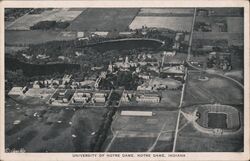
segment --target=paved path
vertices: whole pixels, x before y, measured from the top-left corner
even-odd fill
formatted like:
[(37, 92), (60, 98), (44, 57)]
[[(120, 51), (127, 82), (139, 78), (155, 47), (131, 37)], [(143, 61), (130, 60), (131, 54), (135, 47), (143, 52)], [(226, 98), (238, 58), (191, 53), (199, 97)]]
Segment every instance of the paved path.
[(110, 150), (111, 146), (116, 138), (118, 134), (118, 132), (115, 132), (115, 133), (112, 139), (105, 150), (105, 152), (108, 152)]
[(156, 139), (151, 147), (149, 148), (147, 152), (152, 152), (150, 151), (154, 150), (155, 147), (161, 135), (164, 131), (164, 129), (168, 121), (167, 118), (161, 129)]

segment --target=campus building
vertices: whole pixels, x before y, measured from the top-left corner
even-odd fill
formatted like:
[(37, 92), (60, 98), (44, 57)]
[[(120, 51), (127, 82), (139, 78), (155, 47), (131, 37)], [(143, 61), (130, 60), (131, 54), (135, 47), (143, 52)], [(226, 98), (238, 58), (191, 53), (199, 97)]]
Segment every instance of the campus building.
[(94, 93), (92, 98), (92, 102), (95, 103), (102, 103), (106, 102), (106, 100), (107, 94), (105, 93)]
[(91, 93), (81, 92), (75, 92), (75, 94), (73, 96), (72, 102), (75, 103), (81, 103), (85, 104), (86, 103), (91, 99)]
[(54, 94), (51, 98), (50, 101), (51, 104), (59, 104), (57, 105), (61, 104), (65, 104), (69, 103), (70, 100), (72, 96), (71, 92), (68, 90), (62, 90), (58, 91), (55, 93)]
[(136, 101), (139, 102), (146, 102), (155, 103), (159, 103), (160, 101), (160, 96), (156, 94), (140, 94), (142, 95), (137, 95), (136, 97)]

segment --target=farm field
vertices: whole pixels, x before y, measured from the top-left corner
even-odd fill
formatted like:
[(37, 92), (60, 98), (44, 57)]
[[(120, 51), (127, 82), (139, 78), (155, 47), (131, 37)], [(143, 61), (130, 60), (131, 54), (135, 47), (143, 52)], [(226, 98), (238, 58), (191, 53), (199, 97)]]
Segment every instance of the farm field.
[[(244, 20), (243, 17), (209, 17), (197, 16), (196, 19), (196, 23), (199, 22), (204, 22), (209, 23), (213, 26), (221, 22), (225, 23), (227, 27), (226, 32), (220, 32), (216, 31), (210, 32), (199, 32), (195, 31), (193, 34), (193, 38), (194, 40), (199, 39), (223, 40), (223, 39), (228, 41), (228, 45), (236, 45), (240, 46), (243, 45), (244, 36), (243, 33)], [(210, 44), (202, 44), (205, 45), (212, 45)]]
[(130, 8), (132, 9), (126, 8), (121, 8), (117, 9), (113, 8), (112, 9), (106, 8), (88, 8), (74, 20), (68, 28), (68, 30), (78, 31), (82, 31), (86, 30), (91, 31), (109, 31), (116, 30), (121, 31), (128, 30), (128, 27), (131, 22), (137, 14), (139, 10), (140, 9), (134, 8)]
[[(97, 131), (103, 121), (104, 117), (103, 117), (106, 112), (106, 108), (102, 108), (94, 109), (96, 108), (84, 109), (76, 109), (71, 107), (67, 108), (56, 107), (38, 106), (25, 106), (21, 104), (15, 102), (11, 100), (7, 100), (6, 104), (5, 113), (5, 124), (6, 130), (5, 132), (6, 136), (5, 140), (6, 148), (13, 149), (19, 149), (23, 148), (27, 152), (66, 152), (89, 151), (92, 144), (92, 139), (96, 136), (90, 134)], [(16, 120), (20, 120), (19, 124), (15, 125), (12, 123)], [(36, 113), (41, 116), (36, 118), (35, 114)]]
[[(215, 23), (220, 23), (222, 22), (226, 24), (227, 28), (226, 33), (243, 33), (244, 25), (244, 18), (242, 17), (203, 17), (200, 16), (196, 17), (196, 23), (199, 22), (203, 22), (211, 24), (212, 26), (215, 25), (217, 24)], [(212, 32), (214, 32), (213, 30)], [(238, 25), (235, 25), (236, 24)]]
[(138, 29), (145, 25), (148, 27), (165, 28), (177, 31), (185, 31), (190, 32), (192, 24), (192, 21), (193, 17), (168, 17), (150, 16), (136, 16), (132, 23), (129, 26), (130, 29)]
[(219, 16), (224, 17), (232, 16), (237, 17), (242, 17), (243, 12), (241, 11), (243, 11), (242, 8), (237, 8), (233, 7), (229, 8), (228, 7), (226, 8), (203, 8), (206, 9), (211, 9), (213, 10), (213, 14), (210, 16), (214, 16), (219, 17)]
[[(196, 41), (205, 40), (227, 40), (228, 42), (229, 47), (231, 45), (236, 45), (240, 46), (244, 44), (243, 43), (244, 35), (241, 33), (234, 33), (218, 32), (194, 32), (193, 35), (193, 40), (198, 40)], [(207, 43), (202, 44), (205, 45), (210, 45), (212, 44)]]
[(8, 25), (6, 29), (9, 30), (30, 30), (30, 27), (41, 21), (60, 21), (64, 22), (66, 21), (70, 21), (74, 20), (77, 16), (81, 14), (82, 12), (81, 10), (77, 11), (73, 11), (65, 8), (61, 9), (46, 10), (40, 14), (26, 14)]
[(186, 92), (184, 95), (183, 106), (188, 106), (194, 104), (195, 104), (215, 103), (216, 102), (222, 104), (243, 104), (243, 90), (235, 83), (231, 81), (221, 77), (210, 75), (204, 75), (210, 79), (207, 81), (202, 81), (198, 80), (200, 73), (190, 73), (188, 79), (186, 88)]
[[(228, 31), (230, 33), (243, 33), (244, 31), (244, 18), (242, 17), (227, 17), (227, 21)], [(238, 25), (235, 25), (236, 24)]]
[(5, 43), (8, 45), (16, 45), (20, 44), (22, 45), (35, 44), (44, 43), (50, 41), (68, 40), (72, 40), (76, 38), (76, 33), (74, 32), (68, 32), (52, 31), (32, 30), (28, 31), (6, 31), (5, 34)]
[(177, 8), (179, 9), (173, 8), (175, 9), (171, 8), (142, 8), (139, 13), (138, 16), (171, 16), (169, 17), (174, 16), (193, 16), (194, 9), (190, 8)]

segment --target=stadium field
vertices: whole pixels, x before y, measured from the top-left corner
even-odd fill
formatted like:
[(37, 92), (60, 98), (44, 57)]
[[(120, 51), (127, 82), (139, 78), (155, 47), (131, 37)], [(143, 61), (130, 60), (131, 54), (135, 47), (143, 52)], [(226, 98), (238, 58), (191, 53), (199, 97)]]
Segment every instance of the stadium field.
[(226, 119), (227, 121), (227, 115), (222, 113), (208, 113), (208, 127), (211, 128), (220, 128), (224, 129), (227, 128), (227, 124)]

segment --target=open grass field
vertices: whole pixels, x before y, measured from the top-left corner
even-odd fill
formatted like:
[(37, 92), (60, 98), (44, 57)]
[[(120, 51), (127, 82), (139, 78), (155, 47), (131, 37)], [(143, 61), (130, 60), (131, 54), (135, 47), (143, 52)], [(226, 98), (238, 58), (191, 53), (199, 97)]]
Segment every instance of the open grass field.
[(198, 80), (198, 78), (200, 74), (198, 73), (190, 73), (188, 77), (186, 89), (184, 96), (183, 104), (184, 106), (188, 106), (194, 104), (212, 103), (216, 102), (222, 104), (243, 104), (243, 90), (235, 83), (230, 80), (218, 76), (210, 75), (205, 75), (210, 79), (207, 81), (202, 81)]
[(114, 140), (114, 141), (108, 152), (144, 152), (148, 150), (148, 149), (153, 143), (156, 138), (154, 137), (123, 137), (119, 137)]
[(76, 33), (74, 32), (69, 32), (51, 31), (31, 30), (29, 31), (5, 31), (5, 43), (8, 45), (14, 45), (23, 44), (21, 45), (36, 44), (43, 43), (51, 41), (68, 40), (72, 40), (76, 38)]
[(64, 22), (67, 21), (71, 21), (75, 19), (76, 17), (82, 13), (82, 10), (73, 11), (65, 8), (63, 8), (59, 9), (47, 10), (39, 14), (26, 14), (19, 18), (13, 22), (7, 25), (6, 29), (9, 30), (30, 30), (30, 27), (41, 21), (60, 21)]
[(225, 74), (225, 75), (234, 79), (242, 83), (243, 85), (244, 83), (243, 71), (241, 70), (234, 70), (226, 73)]
[(157, 111), (153, 110), (154, 115), (149, 117), (137, 116), (121, 116), (119, 110), (116, 114), (111, 128), (112, 133), (107, 137), (108, 141), (106, 139), (106, 145), (104, 149), (108, 149), (109, 152), (123, 152), (127, 151), (140, 152), (144, 152), (149, 150), (154, 151), (172, 151), (173, 135), (174, 135), (177, 118), (177, 111)]
[(68, 28), (70, 30), (82, 31), (86, 30), (91, 31), (97, 31), (95, 30), (102, 31), (108, 31), (115, 30), (122, 31), (127, 30), (129, 25), (137, 14), (139, 10), (138, 8), (111, 8), (113, 9), (107, 8), (88, 8), (74, 20)]
[(193, 17), (169, 17), (151, 16), (136, 16), (132, 23), (129, 26), (129, 28), (134, 29), (138, 29), (145, 25), (148, 27), (165, 28), (177, 31), (185, 31), (190, 32), (192, 24), (192, 21)]
[(113, 132), (114, 131), (133, 131), (153, 133), (158, 133), (161, 129), (163, 127), (163, 130), (166, 131), (173, 131), (175, 128), (177, 112), (175, 111), (158, 111), (150, 110), (152, 111), (156, 114), (155, 115), (150, 117), (128, 116), (121, 116), (118, 111), (116, 115), (115, 114), (115, 119), (112, 125)]
[[(5, 128), (6, 126), (5, 135), (5, 148), (14, 149), (18, 149), (22, 148), (28, 152), (66, 152), (85, 151), (89, 151), (92, 143), (92, 140), (95, 135), (91, 135), (92, 132), (97, 132), (103, 120), (103, 116), (106, 112), (106, 108), (102, 108), (94, 109), (95, 108), (81, 109), (77, 110), (71, 107), (67, 108), (57, 107), (35, 106), (27, 106), (16, 103), (14, 101), (7, 99), (5, 106)], [(19, 124), (15, 125), (12, 123), (16, 120), (22, 121)], [(34, 114), (37, 113), (41, 116), (39, 117), (35, 117)], [(72, 137), (73, 134), (76, 137)]]
[[(117, 137), (112, 144), (108, 152), (146, 152), (154, 143), (157, 138), (155, 137)], [(169, 140), (158, 140), (158, 141), (153, 151), (154, 152), (171, 152), (172, 150), (173, 144), (173, 140), (172, 135), (174, 134), (172, 133), (167, 134), (171, 136), (171, 139)], [(111, 140), (112, 139), (108, 140), (111, 141)]]
[(22, 103), (26, 105), (44, 105), (48, 102), (50, 97), (51, 97), (55, 90), (53, 89), (46, 89), (38, 88), (40, 89), (31, 88), (24, 94), (26, 95), (16, 96), (15, 95), (15, 99), (13, 96), (10, 96), (19, 102)]
[(166, 91), (162, 91), (162, 95), (161, 104), (163, 107), (178, 107), (180, 102), (181, 94), (181, 90), (168, 90)]

